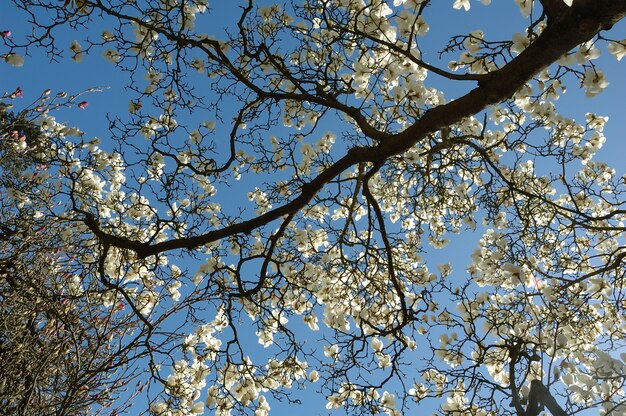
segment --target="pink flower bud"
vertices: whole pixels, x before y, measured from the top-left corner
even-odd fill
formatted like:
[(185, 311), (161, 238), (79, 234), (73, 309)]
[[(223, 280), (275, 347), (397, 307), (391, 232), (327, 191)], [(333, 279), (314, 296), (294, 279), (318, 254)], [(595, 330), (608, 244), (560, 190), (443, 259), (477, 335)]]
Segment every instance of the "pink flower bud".
[(88, 102), (87, 101), (83, 101), (78, 104), (78, 106), (81, 110), (82, 109), (86, 108), (88, 106)]
[(11, 37), (11, 31), (7, 30), (0, 32), (2, 37), (5, 38), (9, 37), (10, 35)]

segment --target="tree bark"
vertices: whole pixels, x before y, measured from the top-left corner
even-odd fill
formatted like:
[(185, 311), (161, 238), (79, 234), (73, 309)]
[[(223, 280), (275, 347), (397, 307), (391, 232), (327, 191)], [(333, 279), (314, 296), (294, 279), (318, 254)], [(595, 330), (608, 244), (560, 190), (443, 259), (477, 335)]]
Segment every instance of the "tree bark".
[(527, 410), (525, 416), (538, 416), (543, 407), (547, 408), (553, 416), (568, 416), (566, 412), (563, 410), (549, 391), (540, 380), (532, 380), (531, 385)]

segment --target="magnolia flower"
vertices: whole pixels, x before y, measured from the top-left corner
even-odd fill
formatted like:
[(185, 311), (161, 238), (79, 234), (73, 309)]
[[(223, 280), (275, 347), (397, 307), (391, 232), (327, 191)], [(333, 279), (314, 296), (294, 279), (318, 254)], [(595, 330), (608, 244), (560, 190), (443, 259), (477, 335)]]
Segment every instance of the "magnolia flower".
[(408, 393), (411, 396), (417, 401), (421, 400), (423, 398), (428, 394), (429, 390), (426, 386), (419, 382), (415, 382), (413, 388), (410, 389)]
[(532, 9), (533, 1), (531, 0), (515, 0), (519, 7), (523, 17), (529, 17)]
[(319, 374), (317, 370), (312, 370), (308, 377), (309, 381), (314, 382), (318, 381), (319, 379)]
[(336, 409), (340, 408), (343, 404), (345, 400), (343, 396), (338, 394), (333, 394), (335, 395), (328, 396), (327, 399), (328, 401), (326, 405), (326, 409)]
[(381, 368), (386, 368), (391, 365), (391, 356), (387, 354), (377, 353), (376, 354), (376, 358), (378, 362), (378, 366)]
[(15, 98), (17, 97), (22, 98), (23, 96), (23, 90), (20, 88), (22, 87), (17, 87), (14, 92), (10, 95), (10, 98)]
[(147, 72), (144, 78), (151, 84), (154, 85), (158, 84), (161, 79), (162, 79), (163, 75), (163, 74), (156, 70), (152, 68), (150, 68)]
[(128, 110), (130, 114), (135, 114), (138, 110), (142, 108), (142, 104), (140, 102), (130, 100), (128, 106)]
[(586, 90), (586, 97), (592, 97), (598, 94), (610, 84), (606, 79), (603, 72), (601, 70), (593, 68), (588, 68), (584, 74), (583, 85)]
[(260, 395), (258, 401), (258, 406), (254, 414), (256, 416), (267, 416), (269, 413), (270, 407), (267, 401), (264, 396)]
[(575, 59), (579, 64), (583, 64), (587, 61), (597, 59), (600, 55), (600, 50), (594, 47), (593, 42), (589, 41), (591, 42), (586, 42), (581, 45), (578, 50), (574, 55)]
[(623, 42), (609, 42), (607, 46), (608, 51), (619, 61), (626, 55), (626, 41), (621, 41)]
[(70, 45), (70, 49), (74, 54), (72, 58), (75, 62), (81, 62), (83, 58), (82, 47), (76, 40), (73, 40)]
[(160, 402), (150, 406), (150, 410), (156, 414), (157, 415), (159, 415), (166, 414), (167, 410), (168, 409), (166, 404), (162, 402)]
[(177, 100), (178, 96), (176, 92), (172, 89), (170, 88), (166, 90), (165, 90), (163, 94), (166, 99), (170, 101), (174, 101)]
[(517, 54), (521, 53), (521, 52), (529, 46), (530, 42), (530, 41), (527, 36), (524, 35), (518, 32), (517, 32), (513, 35), (512, 39), (513, 43), (511, 47), (511, 51), (516, 53)]
[(4, 60), (9, 64), (16, 67), (20, 67), (23, 66), (24, 62), (24, 58), (21, 56), (15, 53), (9, 53), (11, 54), (7, 54), (3, 55)]
[(177, 301), (180, 299), (181, 295), (179, 291), (180, 286), (181, 287), (182, 283), (179, 281), (175, 281), (166, 288), (170, 294), (172, 298), (172, 300)]
[(454, 4), (453, 3), (453, 8), (457, 9), (461, 9), (462, 8), (466, 11), (468, 11), (470, 8), (470, 4), (469, 0), (456, 0)]
[(191, 411), (191, 413), (196, 414), (202, 414), (204, 413), (205, 407), (203, 402), (197, 402), (193, 404)]
[(202, 136), (198, 130), (193, 130), (189, 135), (189, 139), (190, 143), (195, 144), (197, 144), (201, 142), (202, 138)]
[(324, 355), (328, 357), (333, 358), (335, 361), (339, 356), (339, 349), (337, 345), (335, 344), (336, 345), (325, 346), (323, 347)]
[(372, 338), (371, 342), (371, 346), (374, 351), (379, 352), (381, 351), (383, 347), (383, 343), (382, 342), (379, 338), (375, 337), (376, 338)]
[(108, 31), (103, 31), (101, 36), (104, 42), (110, 42), (114, 40), (115, 39), (115, 35), (112, 33)]
[(198, 58), (194, 58), (190, 65), (191, 65), (191, 67), (195, 69), (197, 72), (202, 73), (205, 71), (205, 64), (203, 60)]
[(108, 61), (112, 63), (119, 63), (121, 59), (121, 56), (118, 51), (115, 50), (111, 48), (109, 48), (103, 52), (103, 57)]
[(385, 390), (381, 399), (381, 405), (387, 409), (391, 409), (395, 408), (396, 404), (394, 395), (389, 393)]

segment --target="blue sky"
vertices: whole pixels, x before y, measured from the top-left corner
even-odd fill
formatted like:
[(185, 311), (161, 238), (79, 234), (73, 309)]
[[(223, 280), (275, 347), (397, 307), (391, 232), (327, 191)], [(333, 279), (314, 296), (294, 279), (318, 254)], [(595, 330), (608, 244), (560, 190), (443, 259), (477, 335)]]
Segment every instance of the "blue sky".
[[(50, 88), (55, 92), (66, 91), (71, 94), (95, 87), (105, 87), (101, 92), (89, 94), (85, 99), (90, 102), (86, 109), (73, 108), (64, 110), (57, 115), (57, 119), (79, 127), (89, 136), (99, 136), (105, 147), (108, 134), (106, 114), (125, 116), (129, 98), (125, 89), (127, 75), (118, 71), (114, 65), (105, 62), (99, 52), (85, 57), (79, 65), (70, 59), (69, 46), (75, 35), (62, 32), (57, 39), (60, 45), (65, 45), (67, 52), (58, 62), (51, 62), (50, 58), (35, 49), (30, 50), (23, 68), (15, 68), (0, 62), (0, 90), (9, 92), (20, 86), (24, 92), (24, 104), (34, 100), (43, 90)], [(599, 66), (604, 70), (611, 85), (601, 94), (591, 99), (584, 97), (584, 92), (578, 89), (575, 81), (569, 84), (569, 90), (560, 101), (560, 108), (567, 115), (582, 119), (588, 110), (610, 117), (605, 131), (607, 142), (595, 159), (606, 160), (620, 174), (626, 173), (626, 167), (623, 156), (626, 152), (626, 140), (623, 135), (626, 128), (626, 106), (623, 101), (626, 90), (626, 73), (623, 62), (619, 63), (604, 50)], [(452, 9), (450, 0), (447, 8), (441, 7), (430, 15), (431, 36), (436, 39), (477, 29), (483, 29), (487, 37), (503, 31), (503, 25), (523, 27), (523, 21), (512, 0), (494, 0), (490, 7), (483, 7), (479, 1), (472, 1), (472, 8), (469, 13)], [(455, 239), (445, 251), (434, 253), (432, 264), (452, 258), (457, 270), (463, 270), (469, 261), (473, 247), (470, 246), (477, 236)], [(325, 399), (310, 392), (301, 394), (304, 406), (296, 408), (272, 402), (272, 408), (279, 410), (275, 414), (292, 415), (294, 411), (309, 415), (328, 414), (324, 407)], [(0, 4), (0, 30), (11, 30), (17, 39), (30, 30), (24, 23), (24, 15), (17, 13), (9, 1), (5, 0)], [(212, 24), (226, 23), (231, 24), (235, 22), (234, 7), (231, 1), (229, 6), (211, 19)], [(447, 88), (446, 98), (453, 98), (474, 85), (468, 84), (463, 87)], [(623, 21), (612, 33), (615, 38), (626, 38), (626, 25)], [(425, 52), (428, 59), (437, 59), (437, 54), (426, 45)], [(448, 85), (431, 74), (434, 85)], [(97, 37), (103, 27), (90, 28)], [(453, 57), (443, 57), (444, 62)], [(437, 49), (445, 44), (438, 43)], [(143, 79), (143, 73), (137, 77)]]

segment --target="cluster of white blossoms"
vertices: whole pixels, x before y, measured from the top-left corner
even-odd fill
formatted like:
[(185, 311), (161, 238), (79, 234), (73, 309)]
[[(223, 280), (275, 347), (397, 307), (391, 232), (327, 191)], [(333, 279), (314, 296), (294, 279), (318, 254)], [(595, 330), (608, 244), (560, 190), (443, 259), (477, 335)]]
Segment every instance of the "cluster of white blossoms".
[(254, 202), (257, 207), (255, 211), (259, 215), (264, 213), (271, 209), (272, 207), (271, 203), (270, 203), (266, 193), (262, 191), (258, 188), (255, 188), (254, 191), (248, 192), (248, 199)]
[[(169, 344), (150, 353), (171, 364), (155, 370), (165, 380), (163, 394), (150, 408), (158, 416), (177, 416), (210, 413), (227, 416), (244, 408), (258, 416), (270, 413), (270, 396), (321, 381), (329, 410), (352, 406), (375, 413), (402, 415), (410, 401), (442, 396), (441, 412), (477, 415), (491, 414), (476, 404), (496, 400), (514, 384), (516, 400), (529, 399), (531, 380), (544, 380), (569, 394), (573, 403), (589, 406), (622, 398), (624, 362), (602, 351), (597, 340), (618, 344), (626, 327), (620, 304), (624, 215), (619, 208), (616, 170), (593, 158), (604, 144), (605, 117), (588, 112), (583, 124), (558, 113), (556, 101), (565, 91), (565, 76), (578, 76), (588, 97), (595, 96), (610, 85), (599, 66), (599, 42), (585, 42), (557, 62), (570, 71), (546, 67), (504, 103), (490, 106), (483, 115), (463, 115), (451, 125), (434, 127), (384, 163), (358, 159), (363, 151), (390, 143), (435, 107), (451, 102), (430, 78), (481, 80), (525, 51), (547, 26), (542, 21), (493, 43), (482, 29), (469, 32), (451, 48), (454, 60), (440, 70), (423, 61), (421, 40), (434, 32), (425, 0), (312, 0), (292, 14), (276, 4), (248, 10), (227, 43), (195, 31), (208, 8), (206, 0), (160, 0), (160, 10), (102, 34), (103, 55), (109, 62), (145, 68), (145, 82), (127, 106), (132, 118), (120, 142), (129, 153), (105, 150), (101, 143), (43, 113), (36, 124), (58, 143), (58, 193), (72, 201), (59, 217), (71, 224), (62, 236), (88, 235), (78, 261), (97, 268), (103, 287), (93, 298), (112, 311), (131, 311), (147, 322), (183, 318), (177, 337), (179, 349)], [(444, 258), (430, 264), (423, 259), (438, 249), (446, 249), (465, 230), (481, 232), (466, 278)], [(397, 369), (427, 344), (433, 357), (417, 362), (404, 391), (387, 381), (405, 376)], [(576, 162), (575, 173), (543, 174), (543, 157)], [(202, 101), (188, 80), (209, 82), (215, 97)], [(31, 198), (16, 188), (8, 195), (18, 208), (31, 204)], [(625, 42), (609, 41), (608, 51), (619, 60), (626, 54)], [(29, 144), (18, 136), (7, 138), (14, 152), (27, 152)], [(536, 1), (514, 0), (524, 17), (530, 17)], [(222, 112), (234, 100), (243, 103), (239, 116), (228, 118)], [(73, 40), (69, 48), (78, 63), (89, 49)], [(450, 0), (446, 7), (471, 12), (471, 0)], [(72, 293), (83, 294), (78, 274), (70, 278)], [(10, 64), (21, 66), (22, 58), (13, 53), (1, 56)], [(347, 120), (345, 130), (332, 124), (335, 111)], [(194, 118), (202, 109), (220, 123)], [(130, 0), (118, 7), (129, 14), (137, 4)], [(147, 254), (171, 246), (173, 256)], [(228, 200), (236, 191), (244, 200), (240, 206)], [(313, 347), (300, 342), (296, 335), (311, 338)], [(325, 185), (312, 197), (308, 191), (319, 184)], [(120, 242), (138, 251), (114, 246)]]
[(283, 388), (291, 388), (295, 381), (306, 379), (307, 364), (301, 362), (296, 358), (289, 358), (285, 360), (279, 360), (273, 359), (269, 360), (263, 371), (256, 371), (250, 359), (246, 357), (243, 364), (236, 366), (232, 364), (226, 364), (223, 369), (218, 370), (219, 376), (219, 384), (213, 385), (208, 388), (208, 396), (205, 403), (208, 408), (214, 409), (215, 414), (222, 416), (230, 415), (236, 402), (254, 411), (255, 416), (265, 416), (269, 414), (270, 406), (266, 398), (262, 393), (271, 390)]

